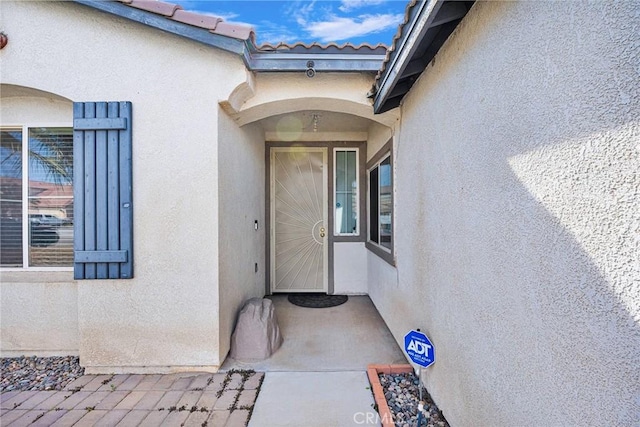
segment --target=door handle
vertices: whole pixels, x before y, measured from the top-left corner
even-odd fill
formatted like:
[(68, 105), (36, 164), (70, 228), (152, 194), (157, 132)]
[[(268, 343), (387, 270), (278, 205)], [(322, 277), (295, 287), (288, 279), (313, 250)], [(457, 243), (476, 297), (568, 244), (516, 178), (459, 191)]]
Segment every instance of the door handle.
[(320, 229), (320, 236), (321, 238), (325, 237), (325, 229), (326, 228), (322, 227)]

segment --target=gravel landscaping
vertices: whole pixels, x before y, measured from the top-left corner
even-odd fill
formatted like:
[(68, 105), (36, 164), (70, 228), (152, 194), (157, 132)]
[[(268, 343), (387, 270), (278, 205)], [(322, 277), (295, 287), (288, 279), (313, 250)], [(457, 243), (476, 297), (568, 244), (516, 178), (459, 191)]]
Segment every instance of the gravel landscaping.
[(18, 391), (34, 391), (61, 390), (68, 383), (78, 378), (84, 374), (84, 369), (79, 364), (79, 358), (74, 356), (56, 357), (24, 357), (1, 358), (0, 392), (20, 390)]
[[(418, 408), (419, 400), (419, 381), (417, 377), (414, 373), (403, 373), (401, 374), (379, 374), (380, 383), (383, 389), (388, 406), (392, 413), (394, 423), (398, 427), (413, 427), (417, 425)], [(424, 408), (423, 417), (420, 425), (430, 427), (450, 427), (443, 415), (437, 407), (424, 387), (422, 393), (422, 397), (424, 404)]]

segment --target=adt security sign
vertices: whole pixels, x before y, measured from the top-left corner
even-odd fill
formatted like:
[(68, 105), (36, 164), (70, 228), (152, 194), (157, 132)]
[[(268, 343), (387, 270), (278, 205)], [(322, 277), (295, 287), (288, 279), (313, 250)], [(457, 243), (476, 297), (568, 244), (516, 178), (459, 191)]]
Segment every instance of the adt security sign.
[(427, 336), (423, 333), (418, 331), (413, 330), (404, 336), (404, 345), (406, 353), (413, 362), (422, 367), (427, 367), (435, 362), (435, 350), (433, 345)]

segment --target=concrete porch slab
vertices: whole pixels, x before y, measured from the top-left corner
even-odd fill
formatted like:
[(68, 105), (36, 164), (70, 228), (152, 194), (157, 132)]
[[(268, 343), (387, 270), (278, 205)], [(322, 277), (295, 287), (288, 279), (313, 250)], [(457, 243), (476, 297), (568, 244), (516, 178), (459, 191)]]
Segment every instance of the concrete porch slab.
[(407, 363), (404, 355), (368, 296), (350, 296), (346, 303), (333, 308), (305, 308), (296, 306), (288, 302), (286, 295), (276, 295), (271, 297), (284, 341), (280, 349), (268, 359), (253, 363), (243, 363), (227, 357), (220, 371), (227, 371), (231, 369), (253, 369), (257, 371), (272, 372), (286, 371), (290, 372), (311, 371), (365, 371), (368, 364), (396, 364)]

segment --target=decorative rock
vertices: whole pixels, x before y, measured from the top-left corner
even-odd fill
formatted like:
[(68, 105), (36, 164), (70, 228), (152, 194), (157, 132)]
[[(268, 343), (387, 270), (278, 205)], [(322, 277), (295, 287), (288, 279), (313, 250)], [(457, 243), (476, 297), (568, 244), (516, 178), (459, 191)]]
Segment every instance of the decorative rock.
[[(413, 373), (404, 373), (402, 374), (380, 374), (379, 377), (382, 388), (389, 407), (392, 413), (393, 419), (396, 426), (416, 426), (418, 418), (419, 388), (419, 381)], [(427, 391), (423, 389), (424, 410), (420, 425), (424, 427), (448, 427), (448, 424), (444, 417), (430, 397)]]
[(61, 390), (68, 383), (83, 375), (85, 369), (80, 366), (78, 357), (73, 356), (59, 357), (26, 357), (3, 358), (1, 360), (1, 367), (0, 392), (15, 390), (31, 390), (35, 391), (46, 390)]
[(274, 307), (272, 301), (268, 299), (254, 298), (249, 300), (241, 310), (236, 327), (231, 339), (231, 349), (230, 356), (235, 360), (247, 362), (261, 360), (268, 358), (279, 348), (282, 343), (282, 337), (280, 333)]

